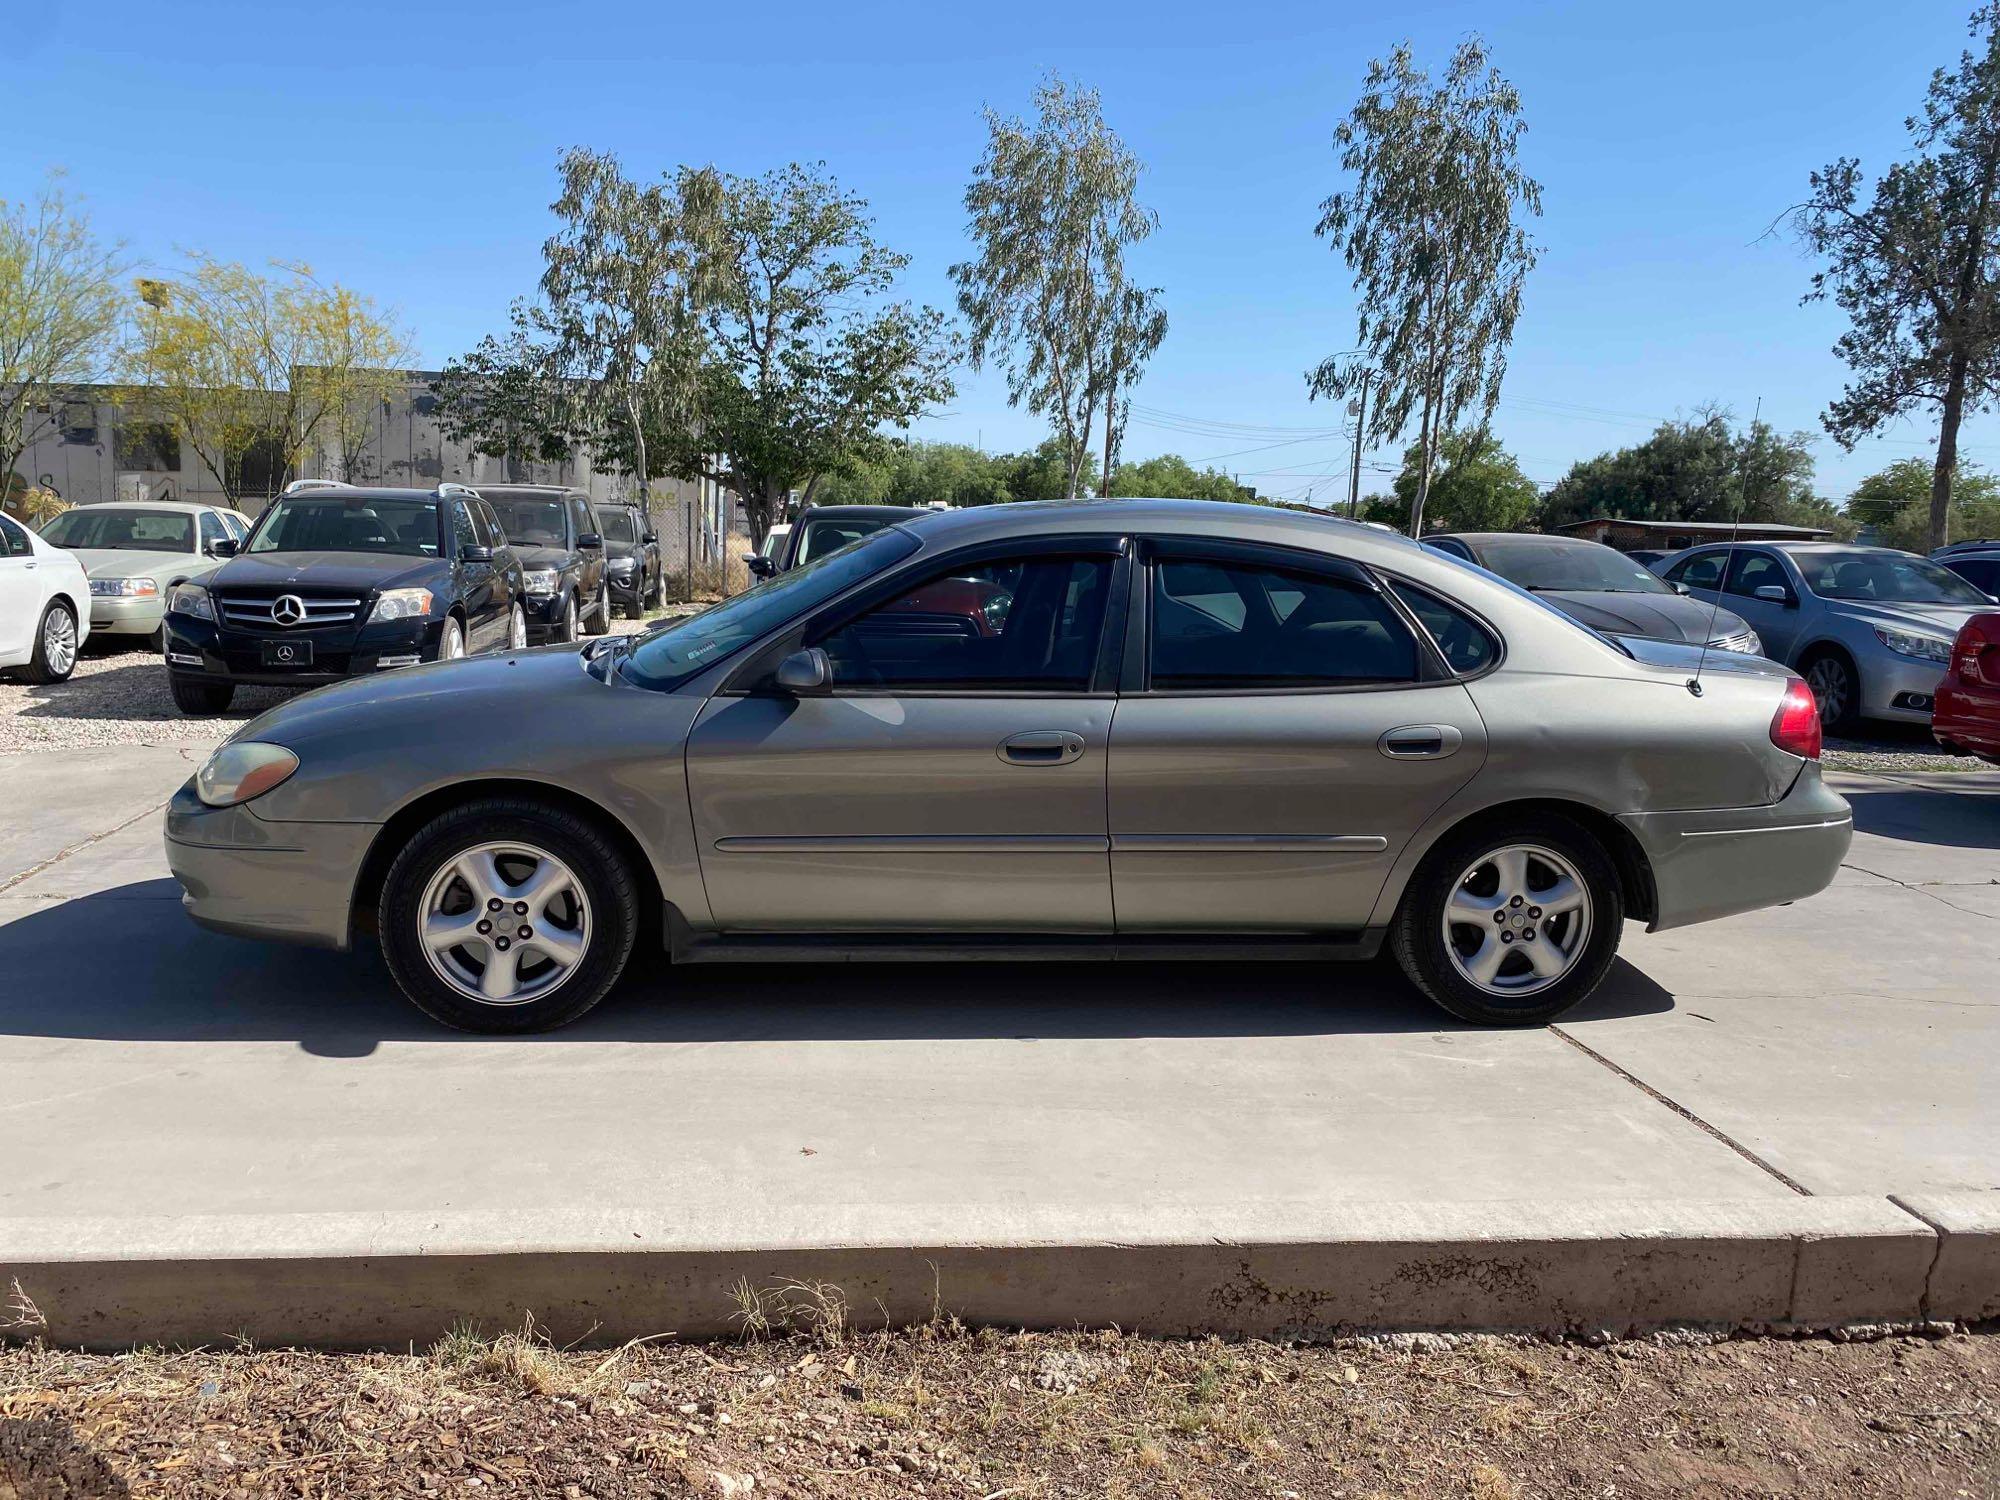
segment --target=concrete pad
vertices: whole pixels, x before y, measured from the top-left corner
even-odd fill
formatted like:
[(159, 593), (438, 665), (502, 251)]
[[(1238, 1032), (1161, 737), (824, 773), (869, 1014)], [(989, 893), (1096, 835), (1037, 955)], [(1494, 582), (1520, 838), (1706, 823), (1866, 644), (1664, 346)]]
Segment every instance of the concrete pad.
[(113, 831), (166, 802), (206, 756), (206, 748), (137, 745), (57, 752), (35, 752), (0, 756), (0, 786), (9, 812), (0, 823), (0, 888), (70, 848)]
[(2000, 773), (1956, 773), (1901, 777), (1830, 773), (1826, 780), (1854, 806), (1856, 834), (1845, 864), (1880, 877), (1907, 884), (1989, 885), (2000, 880)]
[(1112, 1325), (1143, 1332), (1297, 1338), (1374, 1328), (1510, 1328), (1628, 1333), (1670, 1324), (1797, 1324), (1918, 1317), (1936, 1238), (1924, 1225), (1880, 1199), (1484, 1204), (1239, 1203), (1199, 1212), (1156, 1207), (1087, 1211), (967, 1204), (748, 1211), (722, 1230), (666, 1208), (573, 1213), (417, 1214), (13, 1220), (0, 1223), (0, 1278), (15, 1277), (46, 1314), (54, 1342), (100, 1347), (213, 1340), (224, 1329), (261, 1343), (383, 1348), (431, 1341), (467, 1317), (491, 1328), (516, 1326), (530, 1313), (557, 1340), (609, 1343), (670, 1330), (691, 1338), (735, 1332), (736, 1287), (774, 1288), (781, 1278), (831, 1283), (857, 1322), (916, 1323), (942, 1311), (976, 1324), (1045, 1328)]
[(1935, 1263), (1929, 1278), (1926, 1303), (1928, 1317), (1976, 1321), (2000, 1318), (2000, 1192), (1897, 1194), (1893, 1201), (1936, 1231), (1941, 1238)]

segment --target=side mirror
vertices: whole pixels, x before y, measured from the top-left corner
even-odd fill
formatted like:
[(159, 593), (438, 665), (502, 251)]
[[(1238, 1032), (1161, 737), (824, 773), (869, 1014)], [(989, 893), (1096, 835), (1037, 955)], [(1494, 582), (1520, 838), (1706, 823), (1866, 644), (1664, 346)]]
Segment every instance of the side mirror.
[(602, 536), (596, 533), (585, 533), (580, 535), (577, 540), (577, 546), (579, 550), (592, 551), (602, 551), (604, 544)]
[(489, 546), (469, 544), (460, 548), (459, 556), (462, 561), (480, 563), (491, 562), (494, 556), (493, 549)]
[(776, 575), (778, 568), (774, 559), (754, 553), (745, 559), (748, 571), (760, 580), (768, 580)]
[(224, 538), (212, 541), (205, 546), (204, 551), (210, 557), (224, 559), (237, 555), (238, 543), (233, 539)]
[(649, 545), (657, 545), (660, 539), (658, 533), (653, 531), (646, 531), (641, 538), (642, 544)]
[(1686, 597), (1691, 595), (1691, 591), (1686, 584), (1679, 582), (1675, 582), (1670, 585), (1674, 592), (1681, 596)]
[(1753, 590), (1753, 597), (1762, 601), (1778, 603), (1788, 608), (1794, 607), (1795, 602), (1789, 590), (1779, 585), (1762, 585)]
[(816, 646), (790, 654), (780, 664), (773, 679), (779, 691), (798, 697), (827, 695), (832, 679), (832, 665), (826, 651)]

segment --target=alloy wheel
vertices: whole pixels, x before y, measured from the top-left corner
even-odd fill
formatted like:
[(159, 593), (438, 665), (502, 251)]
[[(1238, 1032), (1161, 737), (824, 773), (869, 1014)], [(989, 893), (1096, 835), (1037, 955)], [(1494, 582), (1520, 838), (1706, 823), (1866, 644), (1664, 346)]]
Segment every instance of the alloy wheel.
[(509, 649), (518, 650), (525, 648), (527, 641), (527, 630), (524, 609), (517, 604), (513, 608), (510, 619), (509, 636), (508, 643)]
[(447, 620), (445, 627), (439, 654), (441, 660), (453, 660), (461, 658), (465, 655), (465, 643), (462, 629), (455, 620)]
[(1829, 728), (1843, 721), (1847, 710), (1850, 691), (1849, 674), (1843, 663), (1831, 656), (1823, 656), (1812, 663), (1806, 675), (1806, 681), (1814, 696), (1823, 728)]
[(1508, 845), (1483, 855), (1458, 877), (1442, 918), (1445, 948), (1460, 975), (1486, 993), (1505, 998), (1527, 997), (1548, 988), (1573, 970), (1588, 946), (1592, 920), (1591, 892), (1567, 858), (1539, 845)]
[(64, 609), (59, 607), (50, 611), (44, 623), (43, 636), (44, 658), (49, 672), (57, 678), (66, 677), (75, 667), (78, 649), (76, 620)]
[(419, 905), (419, 939), (433, 973), (460, 995), (481, 1005), (512, 1006), (540, 1000), (564, 984), (584, 961), (591, 941), (591, 906), (581, 883), (567, 865), (545, 850), (529, 844), (508, 842), (480, 844), (455, 856), (434, 874)]

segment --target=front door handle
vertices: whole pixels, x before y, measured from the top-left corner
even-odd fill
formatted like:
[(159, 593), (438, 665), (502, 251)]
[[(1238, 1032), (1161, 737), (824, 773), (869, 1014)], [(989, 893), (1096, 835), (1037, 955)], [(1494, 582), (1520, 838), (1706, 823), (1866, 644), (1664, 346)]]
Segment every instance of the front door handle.
[(1085, 743), (1081, 735), (1066, 731), (1034, 731), (1015, 734), (998, 745), (998, 756), (1008, 764), (1038, 766), (1063, 764), (1077, 759), (1084, 753)]
[(1386, 731), (1377, 743), (1382, 754), (1393, 759), (1442, 758), (1454, 754), (1464, 741), (1461, 731), (1449, 725), (1424, 724), (1403, 726)]

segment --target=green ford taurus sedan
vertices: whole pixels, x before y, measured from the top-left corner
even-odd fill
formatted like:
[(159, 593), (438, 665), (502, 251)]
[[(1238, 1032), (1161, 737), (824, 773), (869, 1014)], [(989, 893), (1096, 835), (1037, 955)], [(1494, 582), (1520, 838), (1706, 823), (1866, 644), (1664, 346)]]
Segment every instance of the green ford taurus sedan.
[(903, 520), (710, 609), (636, 638), (492, 655), (332, 686), (290, 701), (243, 728), (174, 798), (166, 848), (192, 918), (223, 932), (343, 948), (372, 936), (404, 993), (441, 1022), (497, 1033), (549, 1028), (582, 1016), (635, 964), (841, 956), (1368, 958), (1387, 943), (1416, 988), (1462, 1019), (1499, 1024), (1544, 1021), (1589, 995), (1606, 974), (1628, 918), (1667, 928), (1806, 897), (1829, 884), (1852, 836), (1849, 807), (1820, 782), (1818, 717), (1801, 680), (1768, 660), (1656, 642), (1613, 643), (1491, 574), (1382, 531), (1275, 509), (1193, 502), (1117, 500), (993, 506)]

